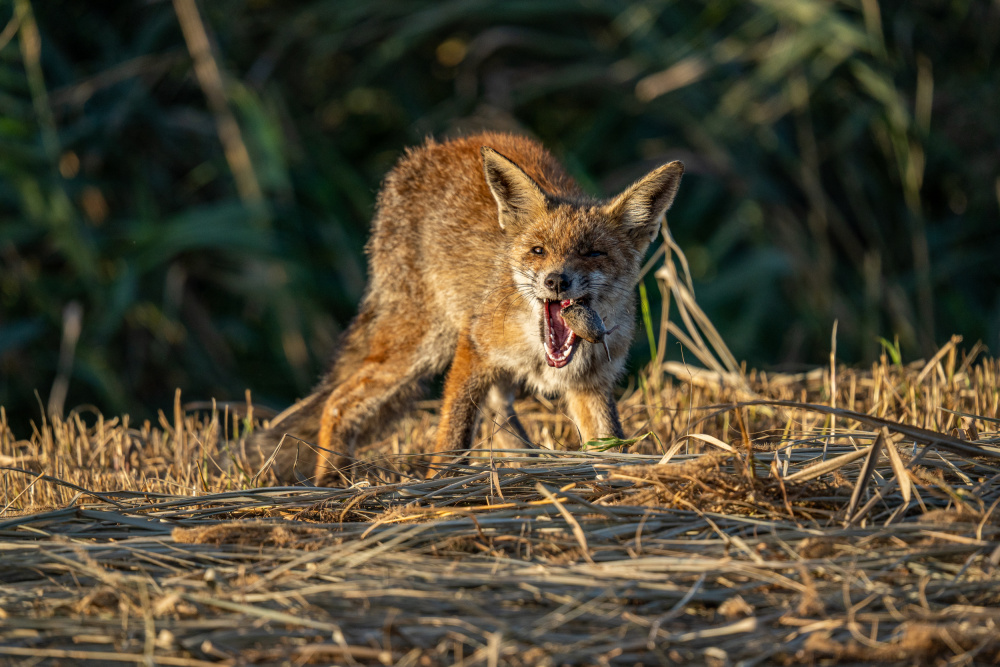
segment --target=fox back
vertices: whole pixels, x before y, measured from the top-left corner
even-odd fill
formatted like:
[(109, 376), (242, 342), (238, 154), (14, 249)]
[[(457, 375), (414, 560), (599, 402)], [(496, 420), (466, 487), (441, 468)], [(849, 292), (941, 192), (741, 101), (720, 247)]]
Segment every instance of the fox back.
[[(550, 395), (563, 395), (583, 439), (623, 435), (611, 391), (623, 369), (634, 330), (635, 308), (634, 288), (645, 251), (658, 232), (661, 218), (675, 196), (683, 168), (679, 161), (658, 168), (609, 201), (587, 197), (550, 153), (535, 141), (514, 135), (487, 133), (441, 143), (431, 141), (407, 152), (382, 183), (368, 247), (370, 279), (357, 317), (345, 333), (336, 359), (316, 390), (252, 440), (249, 448), (262, 461), (273, 456), (279, 479), (312, 478), (318, 483), (339, 475), (347, 480), (356, 444), (398, 415), (418, 390), (421, 380), (448, 369), (433, 467), (446, 450), (460, 452), (470, 447), (481, 412), (495, 413), (516, 442), (528, 438), (512, 409), (513, 391), (519, 386)], [(607, 331), (606, 347), (585, 342), (561, 316), (562, 310), (578, 303), (597, 315)], [(283, 433), (292, 436), (278, 448)]]

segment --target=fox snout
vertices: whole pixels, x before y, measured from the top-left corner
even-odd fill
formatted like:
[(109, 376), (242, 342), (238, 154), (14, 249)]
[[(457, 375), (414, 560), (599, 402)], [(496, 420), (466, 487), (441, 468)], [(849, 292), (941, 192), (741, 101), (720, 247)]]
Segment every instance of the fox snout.
[(578, 337), (568, 325), (561, 314), (564, 309), (571, 306), (578, 300), (585, 302), (590, 301), (585, 294), (586, 281), (565, 264), (557, 264), (539, 272), (536, 285), (535, 295), (542, 305), (542, 316), (540, 324), (540, 330), (546, 362), (550, 367), (559, 368), (566, 366), (570, 362), (579, 343)]
[(566, 273), (553, 271), (547, 274), (543, 280), (543, 287), (549, 292), (545, 296), (553, 300), (560, 300), (566, 297), (567, 292), (571, 289), (573, 281), (572, 277)]

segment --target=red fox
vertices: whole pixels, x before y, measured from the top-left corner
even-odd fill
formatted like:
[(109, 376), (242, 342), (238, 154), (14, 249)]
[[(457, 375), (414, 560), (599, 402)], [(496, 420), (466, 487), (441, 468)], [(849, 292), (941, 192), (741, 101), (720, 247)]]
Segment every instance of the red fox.
[[(367, 439), (406, 408), (424, 380), (448, 369), (434, 452), (459, 451), (471, 448), (481, 411), (495, 411), (518, 437), (527, 438), (513, 410), (513, 391), (520, 386), (545, 395), (563, 395), (583, 443), (596, 438), (624, 435), (612, 391), (624, 367), (635, 326), (635, 286), (645, 251), (658, 234), (661, 218), (675, 197), (684, 168), (677, 160), (654, 170), (612, 199), (598, 200), (584, 194), (551, 154), (534, 140), (510, 134), (485, 133), (440, 143), (431, 140), (407, 152), (386, 177), (378, 197), (368, 253), (370, 279), (357, 316), (344, 333), (336, 358), (315, 391), (250, 439), (247, 450), (261, 462), (274, 456), (274, 472), (285, 481), (311, 477), (317, 486), (341, 473), (357, 442)], [(601, 346), (583, 342), (562, 317), (562, 309), (579, 304), (596, 313), (609, 333)]]

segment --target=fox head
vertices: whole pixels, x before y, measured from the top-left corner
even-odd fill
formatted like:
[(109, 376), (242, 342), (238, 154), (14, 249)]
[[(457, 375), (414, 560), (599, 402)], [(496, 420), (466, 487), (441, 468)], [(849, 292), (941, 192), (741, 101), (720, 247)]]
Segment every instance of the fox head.
[(644, 254), (659, 232), (661, 218), (675, 198), (684, 168), (681, 162), (675, 161), (655, 169), (615, 197), (602, 201), (564, 196), (546, 191), (514, 162), (488, 146), (481, 149), (486, 182), (497, 204), (499, 224), (507, 238), (508, 260), (514, 283), (521, 294), (540, 311), (540, 333), (548, 365), (559, 369), (570, 362), (579, 340), (560, 315), (562, 310), (576, 302), (588, 306), (604, 318), (607, 329), (620, 323), (607, 321), (610, 314), (622, 312), (621, 302), (632, 303), (632, 294)]

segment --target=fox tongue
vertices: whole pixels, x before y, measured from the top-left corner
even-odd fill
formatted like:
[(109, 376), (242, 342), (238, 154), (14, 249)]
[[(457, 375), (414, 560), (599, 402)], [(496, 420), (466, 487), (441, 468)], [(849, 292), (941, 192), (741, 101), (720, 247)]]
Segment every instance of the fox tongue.
[(569, 305), (569, 301), (557, 302), (559, 301), (549, 301), (545, 304), (548, 310), (549, 322), (549, 337), (551, 346), (553, 350), (560, 350), (565, 344), (570, 335), (571, 331), (561, 314), (561, 310), (567, 305)]
[(562, 310), (571, 304), (569, 299), (556, 302), (550, 301), (545, 301), (545, 327), (543, 345), (545, 351), (546, 361), (549, 366), (560, 368), (568, 364), (573, 352), (576, 337), (561, 314)]

